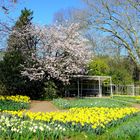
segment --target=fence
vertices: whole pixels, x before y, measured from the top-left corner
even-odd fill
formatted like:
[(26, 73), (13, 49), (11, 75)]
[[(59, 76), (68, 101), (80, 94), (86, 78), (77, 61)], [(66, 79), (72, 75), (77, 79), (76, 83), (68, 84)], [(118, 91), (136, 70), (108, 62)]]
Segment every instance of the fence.
[(136, 96), (140, 95), (140, 86), (128, 85), (112, 85), (113, 94), (116, 95), (114, 94), (123, 95), (138, 95)]

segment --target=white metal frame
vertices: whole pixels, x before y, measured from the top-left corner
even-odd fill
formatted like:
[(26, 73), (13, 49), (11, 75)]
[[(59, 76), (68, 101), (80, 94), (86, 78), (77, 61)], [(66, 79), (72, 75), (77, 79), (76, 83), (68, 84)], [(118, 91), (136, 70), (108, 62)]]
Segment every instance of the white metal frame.
[(112, 88), (112, 80), (111, 76), (95, 76), (81, 75), (75, 75), (71, 77), (78, 78), (77, 83), (78, 93), (78, 97), (80, 97), (80, 90), (79, 86), (80, 88), (79, 84), (79, 80), (80, 78), (82, 79), (86, 79), (89, 80), (87, 79), (92, 80), (98, 80), (99, 86), (99, 95), (97, 96), (102, 97), (102, 82), (105, 80), (110, 79), (110, 95), (112, 96), (113, 95)]

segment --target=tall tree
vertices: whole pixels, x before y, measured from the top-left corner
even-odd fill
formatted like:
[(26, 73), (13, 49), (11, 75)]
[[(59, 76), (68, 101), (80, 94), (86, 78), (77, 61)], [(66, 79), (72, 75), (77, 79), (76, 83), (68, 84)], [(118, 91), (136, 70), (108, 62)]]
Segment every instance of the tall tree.
[(63, 24), (66, 22), (72, 22), (70, 23), (75, 22), (80, 22), (82, 26), (83, 25), (84, 27), (85, 23), (85, 20), (84, 22), (85, 16), (88, 14), (86, 13), (87, 11), (83, 9), (71, 8), (66, 8), (68, 9), (63, 10), (65, 9), (62, 9), (58, 11), (54, 14), (53, 19), (54, 23)]
[(36, 44), (32, 42), (36, 42), (35, 37), (30, 34), (29, 30), (26, 29), (30, 26), (31, 26), (33, 12), (29, 10), (25, 9), (21, 11), (21, 15), (13, 28), (13, 30), (10, 35), (8, 41), (8, 48), (3, 59), (0, 64), (0, 80), (6, 87), (11, 94), (28, 94), (27, 87), (27, 83), (26, 83), (27, 81), (31, 88), (32, 86), (30, 85), (35, 85), (35, 83), (30, 83), (29, 79), (27, 78), (23, 78), (22, 74), (21, 76), (21, 72), (22, 68), (21, 65), (25, 64), (26, 61), (30, 60), (31, 55), (34, 50), (35, 52), (35, 48)]
[(133, 61), (137, 66), (140, 70), (140, 46), (139, 31), (140, 18), (139, 20), (140, 12), (140, 1), (134, 0), (122, 0), (124, 1), (118, 0), (97, 0), (99, 1), (93, 0), (82, 0), (87, 4), (88, 8), (88, 12), (89, 12), (86, 19), (89, 27), (91, 27), (91, 30), (97, 31), (101, 33), (102, 31), (102, 35), (107, 36), (109, 36), (114, 44), (121, 47), (125, 49)]
[(14, 51), (18, 50), (18, 51), (22, 52), (22, 54), (26, 55), (32, 51), (34, 51), (36, 48), (37, 41), (35, 36), (32, 36), (29, 30), (28, 29), (31, 25), (32, 23), (31, 22), (33, 18), (33, 13), (32, 11), (25, 8), (25, 9), (21, 11), (21, 15), (13, 28), (10, 37), (9, 35), (8, 44), (8, 50), (10, 51)]

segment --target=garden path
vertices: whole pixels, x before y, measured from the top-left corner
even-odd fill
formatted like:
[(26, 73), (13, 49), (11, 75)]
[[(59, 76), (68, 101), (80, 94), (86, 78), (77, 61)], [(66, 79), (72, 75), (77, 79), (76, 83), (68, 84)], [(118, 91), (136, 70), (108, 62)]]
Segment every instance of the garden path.
[(140, 104), (133, 104), (133, 107), (140, 109)]
[(32, 100), (31, 102), (31, 106), (29, 110), (29, 111), (34, 112), (49, 112), (60, 111), (58, 108), (53, 105), (51, 101), (40, 101)]
[[(29, 111), (34, 112), (47, 112), (62, 111), (67, 111), (65, 110), (61, 110), (59, 109), (54, 105), (53, 104), (51, 101), (42, 101), (32, 100), (31, 102), (31, 106), (29, 110)], [(133, 104), (132, 106), (136, 108), (140, 109), (140, 104)]]

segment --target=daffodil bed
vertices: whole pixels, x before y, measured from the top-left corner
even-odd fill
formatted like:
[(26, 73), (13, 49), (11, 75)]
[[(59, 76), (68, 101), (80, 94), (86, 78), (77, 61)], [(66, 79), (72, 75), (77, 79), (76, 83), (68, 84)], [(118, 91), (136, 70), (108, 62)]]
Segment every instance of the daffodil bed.
[(59, 98), (61, 99), (54, 99), (53, 102), (57, 107), (67, 109), (75, 107), (126, 107), (131, 105), (130, 103), (126, 103), (121, 101), (119, 101), (109, 98), (89, 98), (79, 99), (71, 100), (63, 99)]
[[(94, 135), (100, 134), (104, 132), (111, 127), (126, 121), (133, 116), (136, 116), (139, 110), (131, 107), (127, 107), (125, 106), (130, 105), (123, 102), (114, 101), (113, 99), (88, 99), (80, 100), (78, 105), (75, 99), (75, 103), (74, 108), (71, 108), (72, 106), (67, 107), (72, 109), (70, 109), (64, 112), (56, 112), (40, 113), (42, 112), (35, 113), (25, 110), (20, 109), (26, 109), (30, 102), (30, 98), (26, 96), (22, 96), (16, 95), (18, 96), (0, 96), (0, 110), (1, 108), (0, 115), (0, 139), (6, 139), (25, 140), (25, 139), (29, 140), (34, 139), (32, 140), (57, 139), (69, 139), (73, 134), (78, 133), (82, 134), (83, 133), (88, 133)], [(104, 105), (106, 107), (100, 107)]]
[(0, 110), (18, 110), (25, 109), (29, 108), (30, 98), (26, 96), (17, 95), (15, 96), (1, 96), (0, 94)]
[(113, 128), (106, 133), (103, 133), (103, 135), (101, 135), (95, 138), (95, 140), (140, 140), (140, 114), (134, 117), (129, 118), (128, 121), (125, 122), (120, 125), (116, 126), (118, 127)]
[(4, 138), (7, 137), (15, 138), (27, 137), (27, 136), (32, 138), (37, 137), (37, 139), (49, 138), (52, 139), (58, 138), (66, 136), (70, 132), (82, 132), (84, 131), (93, 133), (98, 134), (102, 133), (106, 129), (121, 123), (127, 119), (135, 115), (136, 115), (139, 110), (134, 108), (103, 108), (94, 107), (90, 108), (71, 108), (69, 111), (65, 112), (60, 112), (40, 113), (42, 112), (34, 113), (26, 111), (5, 111), (1, 112), (0, 119), (0, 136)]
[(130, 102), (135, 103), (140, 103), (140, 96), (136, 96), (124, 95), (116, 95), (112, 97), (112, 98), (117, 100)]

